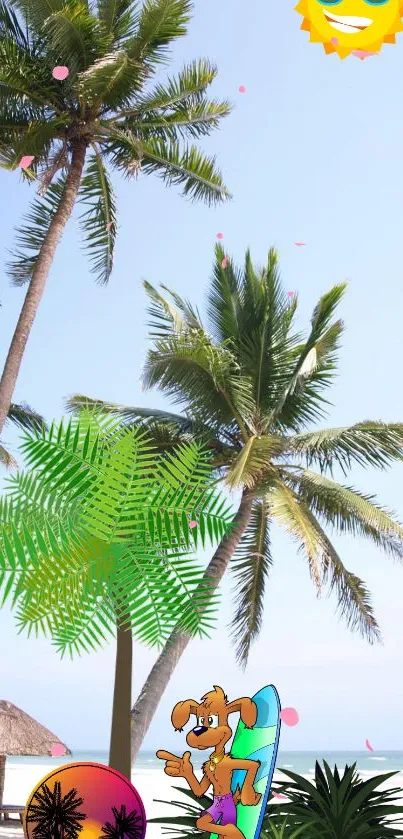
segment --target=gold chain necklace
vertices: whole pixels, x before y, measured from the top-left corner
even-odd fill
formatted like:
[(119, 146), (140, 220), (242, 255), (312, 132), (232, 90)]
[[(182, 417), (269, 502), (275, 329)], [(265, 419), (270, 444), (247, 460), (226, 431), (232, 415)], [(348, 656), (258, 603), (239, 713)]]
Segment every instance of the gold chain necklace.
[(213, 773), (214, 775), (216, 767), (221, 761), (222, 761), (225, 756), (225, 750), (222, 751), (222, 752), (215, 756), (210, 756), (210, 769)]

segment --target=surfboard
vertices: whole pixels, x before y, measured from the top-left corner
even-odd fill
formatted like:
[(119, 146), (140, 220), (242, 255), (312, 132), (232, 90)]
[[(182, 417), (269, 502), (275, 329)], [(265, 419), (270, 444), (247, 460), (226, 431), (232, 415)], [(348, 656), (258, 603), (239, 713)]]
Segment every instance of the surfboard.
[[(243, 806), (240, 802), (237, 806), (237, 826), (247, 839), (259, 839), (273, 776), (277, 755), (281, 724), (280, 715), (281, 707), (278, 693), (274, 685), (269, 685), (257, 692), (252, 698), (256, 705), (258, 713), (255, 725), (252, 729), (247, 729), (241, 719), (237, 726), (230, 753), (232, 757), (260, 761), (260, 765), (253, 788), (262, 795), (258, 804), (254, 806)], [(234, 794), (238, 786), (241, 788), (246, 774), (246, 770), (235, 770), (232, 777), (231, 790)], [(217, 839), (217, 834), (211, 833), (209, 839)]]

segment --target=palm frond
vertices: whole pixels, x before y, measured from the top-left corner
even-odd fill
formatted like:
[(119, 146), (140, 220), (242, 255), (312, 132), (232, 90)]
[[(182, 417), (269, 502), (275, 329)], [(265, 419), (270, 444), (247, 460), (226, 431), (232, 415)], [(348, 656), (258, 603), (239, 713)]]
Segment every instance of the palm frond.
[(289, 487), (293, 487), (298, 496), (319, 519), (335, 528), (337, 532), (366, 537), (388, 554), (398, 559), (403, 558), (403, 526), (394, 516), (393, 511), (379, 505), (374, 496), (362, 494), (355, 489), (335, 482), (324, 476), (300, 467), (281, 467), (283, 478)]
[(270, 507), (270, 517), (290, 535), (293, 541), (297, 543), (299, 550), (304, 552), (307, 558), (311, 577), (320, 593), (322, 581), (321, 556), (321, 544), (318, 532), (305, 512), (299, 502), (299, 496), (284, 482), (274, 477), (270, 480), (272, 484), (270, 492), (267, 496), (267, 502)]
[(184, 300), (177, 295), (172, 293), (165, 285), (160, 287), (169, 293), (173, 298), (173, 304), (168, 298), (164, 296), (148, 282), (144, 280), (143, 285), (151, 302), (148, 308), (148, 312), (153, 320), (147, 324), (151, 328), (150, 335), (152, 337), (163, 338), (169, 335), (175, 335), (184, 333), (190, 330), (202, 331), (203, 328), (199, 314), (192, 306), (189, 302)]
[(157, 65), (167, 59), (173, 42), (187, 33), (187, 25), (191, 17), (193, 6), (190, 0), (144, 0), (138, 19), (137, 31), (133, 38), (127, 41), (125, 45), (131, 58), (141, 60), (152, 72)]
[(55, 13), (61, 10), (65, 4), (65, 0), (35, 0), (34, 4), (29, 0), (8, 0), (9, 4), (19, 13), (27, 26), (37, 36), (41, 36), (42, 32), (43, 26), (50, 14)]
[(14, 285), (20, 286), (30, 281), (37, 262), (40, 249), (48, 233), (51, 221), (60, 203), (65, 185), (65, 178), (61, 177), (51, 185), (43, 197), (35, 199), (26, 217), (25, 224), (17, 229), (17, 248), (13, 252), (14, 256), (7, 266), (8, 272), (12, 279)]
[(165, 84), (159, 83), (148, 93), (142, 95), (137, 98), (135, 108), (128, 111), (123, 110), (121, 115), (136, 118), (157, 112), (163, 114), (172, 112), (174, 108), (180, 106), (184, 107), (198, 105), (204, 100), (206, 91), (217, 76), (217, 68), (206, 59), (199, 59), (188, 64), (174, 77), (168, 77)]
[(30, 406), (25, 403), (15, 404), (17, 403), (12, 403), (9, 410), (7, 419), (22, 429), (39, 431), (43, 428), (46, 428), (46, 423), (42, 416), (33, 410)]
[(27, 39), (26, 34), (13, 8), (13, 3), (5, 0), (1, 0), (0, 5), (0, 34), (3, 36), (13, 40), (18, 46), (26, 50), (30, 48)]
[(155, 173), (161, 176), (167, 186), (176, 185), (183, 186), (183, 195), (189, 197), (193, 200), (204, 200), (208, 205), (232, 198), (223, 181), (221, 173), (216, 166), (216, 159), (203, 154), (196, 146), (190, 146), (182, 150), (177, 142), (169, 142), (156, 138), (149, 137), (142, 143), (143, 151), (142, 169), (147, 173)]
[(247, 663), (251, 645), (260, 632), (263, 618), (265, 585), (273, 562), (270, 545), (269, 519), (270, 509), (265, 501), (258, 501), (254, 503), (248, 527), (231, 562), (231, 569), (235, 584), (233, 589), (235, 609), (230, 628), (231, 638), (236, 646), (236, 656), (238, 663), (245, 667)]
[(74, 75), (86, 70), (105, 52), (109, 45), (109, 39), (99, 24), (97, 17), (90, 12), (86, 0), (69, 0), (52, 13), (47, 15), (44, 25), (44, 33), (50, 47), (59, 57), (61, 63), (69, 67), (70, 73)]
[(21, 158), (28, 155), (34, 157), (32, 164), (32, 172), (35, 173), (40, 165), (46, 164), (53, 144), (59, 136), (61, 131), (64, 130), (65, 121), (60, 117), (43, 120), (31, 121), (28, 127), (24, 126), (24, 130), (18, 133), (16, 131), (14, 141), (9, 143), (7, 149), (3, 146), (0, 151), (0, 167), (13, 170), (17, 168)]
[(336, 465), (341, 468), (345, 475), (355, 462), (363, 467), (370, 466), (383, 469), (390, 465), (394, 461), (402, 459), (403, 451), (403, 424), (365, 421), (349, 427), (330, 428), (294, 435), (290, 440), (290, 450), (303, 456), (306, 460), (308, 467), (315, 463), (320, 467), (321, 471), (330, 470)]
[(125, 49), (120, 49), (106, 54), (99, 58), (83, 72), (79, 74), (77, 83), (80, 97), (92, 108), (98, 107), (105, 111), (124, 108), (131, 103), (136, 93), (142, 89), (145, 79), (145, 71), (143, 66), (129, 57)]
[(301, 501), (304, 511), (319, 535), (323, 551), (323, 584), (329, 584), (329, 596), (335, 591), (337, 599), (338, 611), (341, 618), (345, 620), (349, 629), (353, 631), (359, 631), (362, 636), (371, 643), (379, 641), (381, 637), (371, 600), (371, 595), (363, 581), (358, 577), (346, 569), (339, 555), (316, 518), (311, 512), (306, 504)]
[(82, 203), (88, 205), (88, 209), (81, 215), (80, 220), (85, 240), (85, 246), (89, 253), (93, 271), (96, 275), (99, 283), (107, 284), (113, 268), (113, 258), (117, 229), (116, 204), (110, 177), (103, 163), (102, 156), (97, 147), (93, 145), (93, 154), (88, 160), (86, 170), (82, 179), (79, 197)]
[[(5, 446), (0, 443), (0, 463), (8, 469), (14, 469), (18, 468), (18, 464), (14, 457), (5, 447)], [(1, 575), (1, 570), (0, 573)]]
[(102, 26), (111, 39), (114, 44), (120, 45), (122, 39), (129, 38), (134, 35), (137, 21), (136, 14), (137, 3), (132, 0), (97, 0), (97, 16)]
[(238, 455), (234, 458), (229, 466), (226, 481), (231, 488), (243, 486), (251, 488), (257, 485), (260, 478), (265, 477), (266, 479), (272, 468), (270, 462), (284, 451), (284, 442), (281, 437), (272, 435), (258, 436), (253, 435), (248, 437), (247, 441)]

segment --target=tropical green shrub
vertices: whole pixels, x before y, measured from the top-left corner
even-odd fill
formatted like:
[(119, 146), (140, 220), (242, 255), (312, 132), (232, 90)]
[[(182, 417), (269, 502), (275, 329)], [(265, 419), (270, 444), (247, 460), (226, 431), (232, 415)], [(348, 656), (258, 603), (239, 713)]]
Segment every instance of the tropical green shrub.
[(286, 800), (273, 806), (270, 799), (262, 828), (270, 838), (271, 826), (279, 827), (286, 820), (289, 828), (297, 828), (309, 824), (309, 839), (396, 839), (403, 836), (403, 831), (397, 826), (403, 822), (403, 804), (396, 805), (402, 792), (400, 788), (377, 789), (398, 773), (392, 772), (362, 780), (356, 768), (356, 764), (346, 766), (342, 775), (335, 765), (333, 772), (324, 760), (323, 769), (317, 761), (313, 783), (303, 776), (284, 770), (280, 771), (292, 780), (275, 785), (275, 791), (285, 796)]

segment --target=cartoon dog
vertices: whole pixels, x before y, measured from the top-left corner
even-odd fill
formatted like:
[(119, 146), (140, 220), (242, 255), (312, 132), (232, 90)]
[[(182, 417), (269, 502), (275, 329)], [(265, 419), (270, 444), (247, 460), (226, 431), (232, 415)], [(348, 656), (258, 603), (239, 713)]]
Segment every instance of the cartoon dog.
[[(258, 761), (235, 759), (230, 754), (225, 752), (225, 746), (232, 736), (232, 731), (228, 723), (228, 715), (239, 711), (241, 719), (247, 728), (253, 728), (257, 718), (257, 707), (250, 698), (243, 698), (230, 702), (221, 687), (214, 685), (214, 689), (203, 696), (199, 705), (193, 698), (178, 703), (172, 711), (171, 720), (175, 730), (182, 731), (192, 714), (197, 720), (195, 727), (187, 734), (186, 741), (189, 746), (201, 750), (213, 749), (209, 758), (203, 766), (203, 774), (200, 782), (194, 773), (189, 751), (178, 757), (166, 751), (161, 750), (156, 753), (157, 757), (166, 761), (165, 773), (170, 776), (184, 778), (195, 795), (199, 797), (203, 796), (212, 784), (214, 796), (213, 804), (209, 809), (202, 812), (196, 823), (196, 827), (203, 831), (210, 831), (228, 839), (244, 839), (242, 832), (236, 826), (237, 817), (236, 805), (239, 801), (244, 805), (253, 806), (259, 803), (261, 797), (253, 787), (260, 764)], [(241, 789), (237, 788), (235, 794), (230, 793), (233, 770), (246, 770), (246, 776)]]

